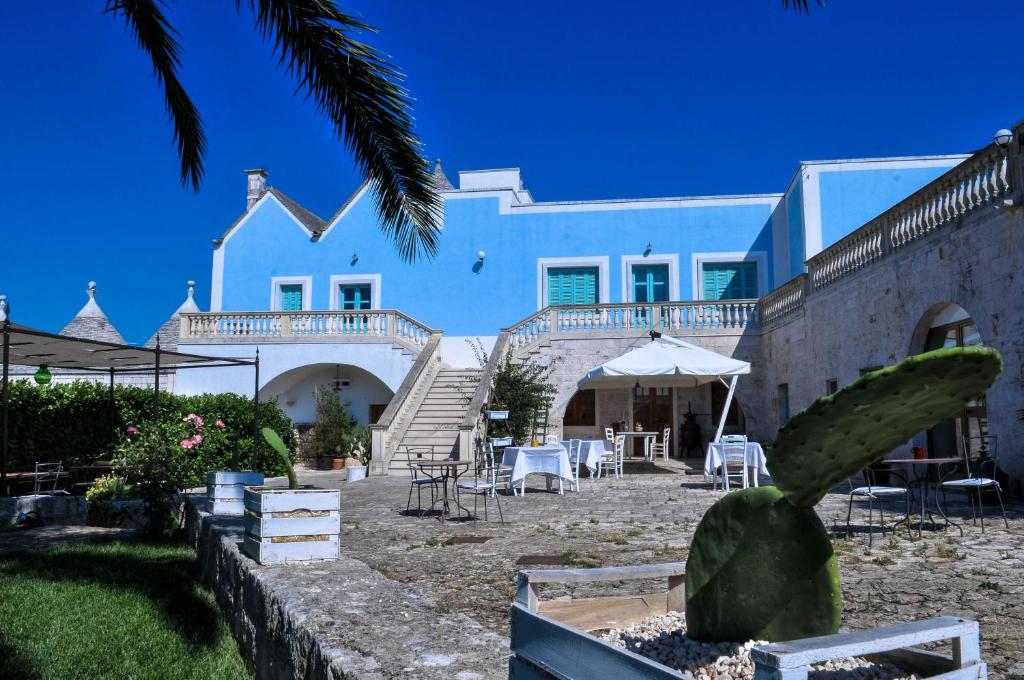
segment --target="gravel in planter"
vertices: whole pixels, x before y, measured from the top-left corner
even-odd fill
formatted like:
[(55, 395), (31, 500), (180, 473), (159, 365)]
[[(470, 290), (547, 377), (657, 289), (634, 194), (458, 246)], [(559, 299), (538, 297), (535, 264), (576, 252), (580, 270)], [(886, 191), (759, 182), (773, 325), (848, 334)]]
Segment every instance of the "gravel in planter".
[[(651, 617), (623, 629), (615, 629), (595, 633), (599, 638), (681, 671), (686, 679), (703, 680), (753, 679), (754, 665), (749, 653), (755, 645), (768, 643), (762, 641), (703, 643), (691, 640), (685, 635), (685, 616), (677, 611)], [(876, 664), (860, 657), (838, 659), (811, 666), (810, 678), (817, 680), (917, 680), (918, 676), (906, 672), (890, 664)]]

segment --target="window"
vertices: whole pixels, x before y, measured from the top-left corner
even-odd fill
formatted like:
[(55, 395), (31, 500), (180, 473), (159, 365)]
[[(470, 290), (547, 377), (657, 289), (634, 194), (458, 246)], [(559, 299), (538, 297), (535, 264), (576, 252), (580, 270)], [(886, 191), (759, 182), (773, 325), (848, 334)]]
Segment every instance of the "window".
[(786, 424), (790, 418), (790, 409), (788, 384), (779, 384), (777, 390), (778, 417), (780, 428)]
[(371, 288), (370, 284), (357, 284), (355, 285), (340, 285), (338, 292), (339, 310), (366, 310), (371, 309)]
[(279, 307), (280, 311), (301, 311), (303, 308), (303, 288), (302, 284), (284, 284), (280, 286), (279, 301)]
[(702, 299), (708, 300), (754, 299), (758, 297), (758, 279), (757, 262), (703, 262), (702, 267)]
[(826, 380), (825, 387), (826, 391), (826, 395), (831, 395), (837, 393), (839, 388), (838, 383), (838, 379), (834, 378)]
[(657, 264), (655, 265), (635, 265), (631, 266), (632, 280), (632, 301), (640, 303), (657, 302), (664, 302), (669, 300), (669, 266), (665, 264)]
[(583, 305), (596, 304), (600, 301), (598, 293), (598, 283), (599, 269), (595, 267), (560, 267), (547, 269), (547, 305)]
[(591, 389), (589, 390), (580, 390), (574, 395), (567, 406), (563, 420), (563, 426), (592, 426), (596, 425), (596, 402), (595, 391)]

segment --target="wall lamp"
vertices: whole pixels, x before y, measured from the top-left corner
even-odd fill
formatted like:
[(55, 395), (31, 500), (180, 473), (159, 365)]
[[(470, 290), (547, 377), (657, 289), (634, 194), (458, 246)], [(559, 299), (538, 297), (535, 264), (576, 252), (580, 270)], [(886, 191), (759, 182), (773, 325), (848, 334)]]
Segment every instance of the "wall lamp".
[(650, 242), (646, 244), (644, 252), (644, 256), (645, 256), (649, 255), (653, 250), (653, 246)]
[(477, 251), (476, 255), (478, 260), (482, 262), (484, 261), (486, 257), (486, 252), (482, 249)]
[(1011, 130), (1003, 128), (997, 131), (994, 137), (994, 141), (999, 147), (1004, 148), (1009, 145), (1013, 138), (1013, 134)]

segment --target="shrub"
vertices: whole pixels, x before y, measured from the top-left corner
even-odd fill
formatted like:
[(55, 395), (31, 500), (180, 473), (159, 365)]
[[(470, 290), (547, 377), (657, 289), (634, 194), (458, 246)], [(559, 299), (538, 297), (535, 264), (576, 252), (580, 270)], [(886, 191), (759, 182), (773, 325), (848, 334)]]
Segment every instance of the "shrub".
[(348, 453), (350, 444), (349, 438), (352, 431), (356, 426), (356, 422), (346, 411), (342, 405), (338, 396), (329, 386), (319, 386), (315, 394), (315, 411), (316, 421), (310, 443), (313, 454), (317, 456), (340, 457)]
[(118, 501), (134, 498), (135, 489), (121, 477), (112, 473), (111, 475), (102, 476), (95, 480), (95, 484), (86, 491), (86, 499), (91, 503), (106, 501)]
[[(204, 485), (206, 471), (228, 469), (237, 444), (241, 465), (271, 475), (282, 475), (285, 469), (275, 454), (262, 441), (253, 455), (253, 403), (250, 397), (231, 393), (188, 396), (160, 393), (159, 420), (154, 419), (152, 389), (115, 384), (113, 412), (110, 408), (109, 386), (97, 383), (78, 382), (40, 387), (19, 380), (10, 384), (9, 449), (11, 456), (7, 469), (32, 469), (36, 461), (62, 461), (67, 468), (100, 459), (115, 458), (119, 448), (148, 432), (154, 423), (184, 425), (183, 419), (190, 414), (198, 415), (204, 422), (202, 446), (178, 447), (166, 451), (175, 460), (181, 483), (188, 487)], [(291, 448), (295, 444), (291, 421), (275, 402), (260, 402), (258, 425), (273, 428)]]
[[(506, 434), (522, 445), (529, 442), (533, 433), (535, 417), (547, 411), (557, 390), (548, 380), (553, 367), (542, 365), (531, 359), (515, 361), (510, 350), (498, 363), (493, 379), (492, 402), (509, 411), (508, 420), (493, 422), (492, 435), (499, 436)], [(488, 358), (479, 341), (471, 346), (481, 367), (486, 365)]]

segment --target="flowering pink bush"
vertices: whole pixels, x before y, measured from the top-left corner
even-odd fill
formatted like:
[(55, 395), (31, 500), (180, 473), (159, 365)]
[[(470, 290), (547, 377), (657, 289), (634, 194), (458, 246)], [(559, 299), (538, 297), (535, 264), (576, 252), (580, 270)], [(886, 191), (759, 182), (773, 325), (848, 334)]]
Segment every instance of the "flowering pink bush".
[(215, 422), (216, 427), (220, 429), (224, 429), (226, 426), (223, 420), (219, 419)]
[(180, 447), (187, 449), (191, 449), (194, 445), (193, 441), (189, 439), (183, 439), (180, 443)]
[(126, 430), (129, 435), (137, 435), (139, 432), (138, 428), (133, 425), (129, 425)]

